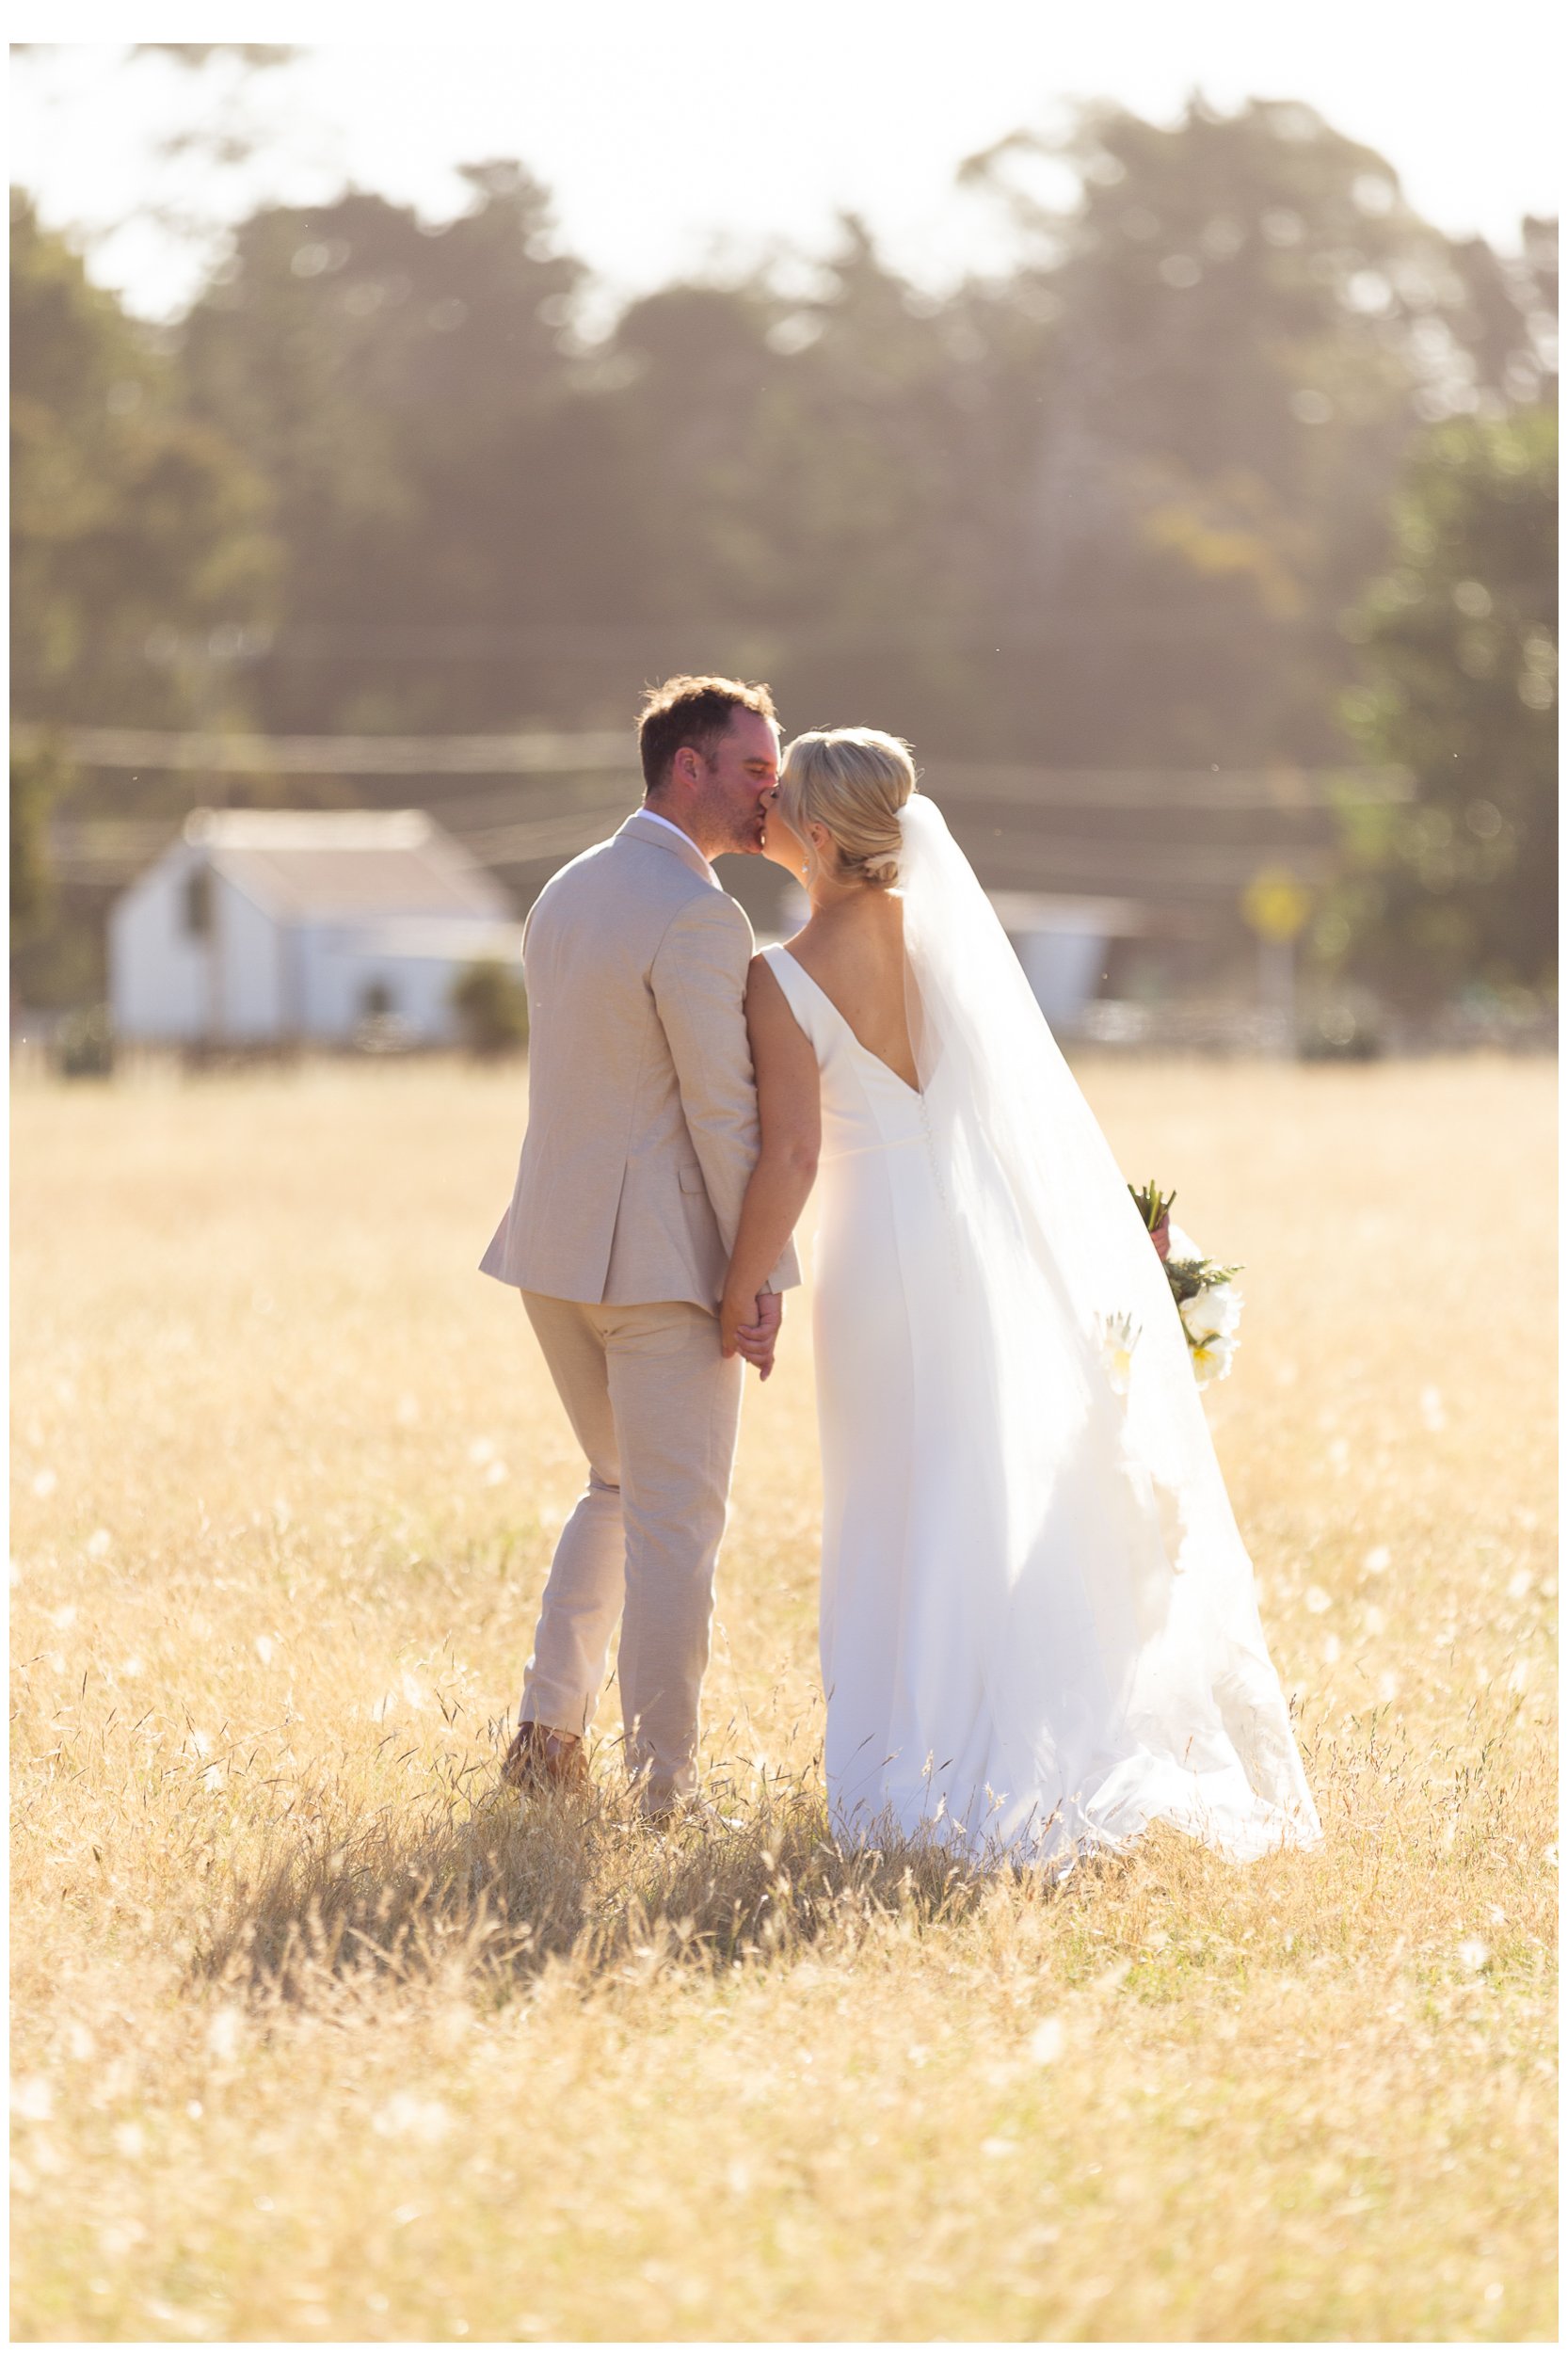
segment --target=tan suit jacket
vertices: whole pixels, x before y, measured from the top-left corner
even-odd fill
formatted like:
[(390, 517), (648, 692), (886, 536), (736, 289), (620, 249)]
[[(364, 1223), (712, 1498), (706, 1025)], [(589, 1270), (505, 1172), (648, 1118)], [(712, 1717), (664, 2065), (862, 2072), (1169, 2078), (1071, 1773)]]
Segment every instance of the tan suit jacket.
[[(680, 1300), (712, 1311), (720, 1297), (759, 1136), (754, 1080), (742, 1002), (754, 937), (743, 908), (719, 888), (704, 856), (682, 834), (639, 811), (615, 836), (574, 859), (546, 885), (527, 921), (523, 945), (530, 1019), (529, 1116), (513, 1198), (482, 1261), (482, 1271), (526, 1291), (578, 1302), (618, 1305)], [(800, 1281), (792, 1245), (769, 1279), (776, 1290)]]

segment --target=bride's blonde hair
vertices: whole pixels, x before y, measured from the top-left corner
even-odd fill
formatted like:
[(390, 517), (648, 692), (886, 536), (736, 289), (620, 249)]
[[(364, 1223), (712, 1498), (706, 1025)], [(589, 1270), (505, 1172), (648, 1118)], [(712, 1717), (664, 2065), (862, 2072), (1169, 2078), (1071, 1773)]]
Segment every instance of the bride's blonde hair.
[(789, 744), (779, 775), (778, 806), (786, 824), (804, 842), (809, 823), (822, 824), (836, 844), (841, 874), (882, 889), (897, 884), (902, 840), (897, 812), (918, 788), (913, 754), (904, 741), (871, 728), (808, 730)]

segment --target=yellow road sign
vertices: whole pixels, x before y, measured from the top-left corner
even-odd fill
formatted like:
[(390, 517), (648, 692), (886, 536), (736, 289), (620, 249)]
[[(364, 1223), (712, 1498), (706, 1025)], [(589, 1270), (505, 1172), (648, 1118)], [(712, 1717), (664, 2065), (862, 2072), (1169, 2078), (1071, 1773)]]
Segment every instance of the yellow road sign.
[(1312, 894), (1288, 867), (1281, 865), (1263, 868), (1251, 880), (1241, 894), (1240, 908), (1245, 922), (1262, 939), (1283, 943), (1295, 939), (1304, 925), (1313, 906)]

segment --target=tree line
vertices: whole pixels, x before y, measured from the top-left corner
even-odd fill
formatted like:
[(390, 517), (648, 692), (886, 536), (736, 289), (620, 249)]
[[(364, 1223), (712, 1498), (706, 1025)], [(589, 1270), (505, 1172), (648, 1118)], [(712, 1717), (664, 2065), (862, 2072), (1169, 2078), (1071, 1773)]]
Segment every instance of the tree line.
[[(71, 1001), (95, 985), (90, 922), (48, 874), (44, 812), (178, 814), (188, 790), (180, 776), (72, 774), (48, 730), (104, 724), (298, 733), (617, 728), (652, 671), (708, 666), (769, 678), (792, 726), (852, 717), (896, 728), (927, 755), (1092, 769), (1396, 763), (1416, 780), (1410, 803), (1345, 808), (1341, 884), (1319, 906), (1311, 949), (1320, 963), (1429, 1001), (1471, 981), (1543, 989), (1553, 974), (1556, 230), (1527, 220), (1515, 254), (1443, 235), (1411, 209), (1388, 163), (1299, 104), (1256, 102), (1225, 115), (1196, 102), (1168, 129), (1111, 106), (1086, 108), (1064, 143), (1023, 132), (964, 167), (968, 192), (1008, 224), (1007, 265), (936, 297), (904, 281), (851, 216), (829, 251), (728, 281), (667, 284), (590, 333), (592, 280), (556, 233), (547, 192), (516, 162), (472, 166), (469, 210), (440, 228), (372, 193), (255, 213), (179, 324), (150, 329), (88, 280), (78, 253), (12, 193), (14, 668), (13, 858), (21, 988), (37, 1000)], [(360, 798), (361, 781), (253, 778), (256, 799)], [(1043, 156), (1074, 167), (1078, 201), (1053, 209), (1033, 193)]]

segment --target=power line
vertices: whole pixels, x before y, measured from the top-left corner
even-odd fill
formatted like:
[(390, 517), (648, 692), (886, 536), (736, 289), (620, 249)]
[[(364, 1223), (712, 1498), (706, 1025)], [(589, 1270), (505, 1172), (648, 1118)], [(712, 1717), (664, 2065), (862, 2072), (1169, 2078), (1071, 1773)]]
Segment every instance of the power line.
[[(69, 760), (87, 768), (249, 776), (297, 775), (559, 774), (574, 771), (624, 771), (634, 765), (627, 733), (396, 736), (390, 735), (262, 736), (209, 732), (69, 728), (59, 731), (58, 740)], [(38, 741), (44, 730), (23, 727), (14, 731), (24, 747)]]
[[(392, 776), (593, 775), (620, 783), (637, 776), (632, 743), (625, 730), (410, 736), (350, 734), (259, 736), (200, 731), (73, 728), (57, 737), (70, 762), (84, 768), (250, 776), (353, 775)], [(925, 779), (934, 792), (967, 799), (1090, 809), (1306, 809), (1331, 808), (1342, 793), (1364, 803), (1402, 802), (1413, 798), (1414, 785), (1406, 772), (1392, 768), (1306, 768), (1284, 763), (1224, 769), (1086, 768), (936, 760), (924, 764)], [(477, 824), (502, 808), (488, 795), (486, 804), (463, 804), (463, 814)], [(25, 745), (40, 740), (44, 730), (19, 726), (16, 736)], [(445, 810), (450, 822), (459, 817), (456, 803)]]
[[(275, 626), (230, 621), (198, 632), (163, 623), (124, 643), (126, 652), (159, 667), (203, 662), (225, 665), (288, 663), (587, 661), (638, 664), (655, 656), (683, 664), (692, 646), (751, 648), (748, 657), (769, 664), (826, 652), (1007, 650), (1037, 655), (1107, 646), (1109, 622), (1100, 611), (1031, 610), (1017, 605), (991, 614), (902, 611), (872, 616), (816, 617), (752, 616), (682, 619), (653, 616), (604, 621), (431, 622), (293, 622)], [(1228, 646), (1229, 633), (1208, 614), (1163, 602), (1142, 613), (1120, 605), (1113, 619), (1116, 647)], [(1334, 629), (1309, 615), (1255, 616), (1254, 624), (1272, 640), (1335, 639)]]

